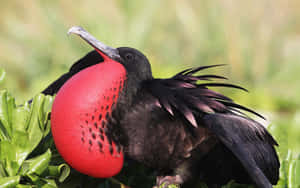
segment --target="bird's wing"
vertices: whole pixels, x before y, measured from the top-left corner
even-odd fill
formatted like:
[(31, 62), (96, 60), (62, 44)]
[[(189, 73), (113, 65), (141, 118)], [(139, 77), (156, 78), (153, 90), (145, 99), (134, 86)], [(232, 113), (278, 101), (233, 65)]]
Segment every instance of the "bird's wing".
[(201, 119), (202, 124), (214, 133), (220, 140), (239, 160), (253, 181), (258, 187), (263, 188), (270, 188), (273, 186), (269, 183), (275, 184), (277, 183), (279, 174), (279, 168), (280, 164), (275, 150), (273, 146), (278, 144), (277, 143), (262, 125), (248, 118), (236, 115), (224, 114), (214, 113), (216, 114), (209, 114), (204, 116)]
[(42, 92), (43, 94), (52, 95), (56, 94), (63, 84), (74, 75), (80, 71), (88, 67), (99, 63), (103, 61), (103, 59), (99, 53), (94, 50), (94, 51), (89, 52), (88, 54), (73, 64), (68, 72), (64, 74), (52, 83), (45, 89)]
[[(212, 90), (208, 89), (208, 87), (222, 87), (235, 88), (247, 91), (247, 90), (239, 86), (231, 84), (218, 82), (208, 82), (214, 79), (225, 79), (227, 78), (215, 75), (208, 74), (202, 75), (193, 75), (203, 69), (215, 67), (221, 65), (212, 65), (210, 66), (204, 66), (192, 69), (188, 69), (183, 71), (168, 79), (156, 79), (145, 81), (143, 85), (145, 89), (149, 91), (157, 100), (157, 105), (169, 112), (172, 116), (176, 113), (183, 116), (192, 126), (197, 127), (198, 123), (195, 116), (200, 113), (207, 114), (219, 112), (220, 113), (234, 113), (243, 114), (240, 110), (248, 111), (264, 119), (264, 117), (250, 109), (240, 105), (236, 103), (231, 99), (219, 93)], [(199, 81), (206, 81), (203, 83), (199, 83)]]
[[(197, 128), (200, 125), (207, 128), (218, 137), (218, 138), (239, 160), (258, 187), (264, 188), (271, 187), (270, 183), (276, 183), (278, 179), (279, 162), (274, 147), (277, 143), (262, 125), (246, 116), (242, 111), (247, 111), (262, 118), (264, 117), (250, 109), (236, 103), (231, 99), (221, 94), (211, 90), (207, 87), (230, 87), (245, 90), (244, 88), (230, 84), (215, 82), (208, 82), (214, 79), (224, 79), (224, 77), (213, 75), (193, 75), (201, 70), (217, 66), (208, 66), (200, 67), (183, 71), (168, 79), (156, 79), (145, 82), (144, 86), (156, 99), (156, 105), (167, 112), (172, 116), (181, 117), (186, 121), (188, 126)], [(204, 83), (199, 82), (204, 80)]]

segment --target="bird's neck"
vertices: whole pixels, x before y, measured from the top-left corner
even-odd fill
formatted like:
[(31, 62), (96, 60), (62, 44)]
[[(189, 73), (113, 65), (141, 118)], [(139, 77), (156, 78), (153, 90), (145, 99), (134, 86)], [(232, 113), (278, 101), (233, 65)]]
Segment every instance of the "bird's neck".
[(141, 85), (142, 81), (138, 81), (138, 79), (134, 76), (136, 75), (130, 75), (130, 73), (127, 77), (127, 79), (124, 85), (123, 91), (120, 94), (118, 101), (118, 111), (119, 109), (120, 113), (125, 114), (134, 104), (135, 99), (138, 92), (141, 87)]
[(126, 146), (128, 142), (127, 134), (125, 133), (126, 131), (122, 125), (122, 121), (126, 116), (132, 107), (135, 103), (137, 95), (141, 86), (142, 82), (140, 82), (133, 76), (129, 74), (124, 84), (123, 89), (120, 93), (118, 99), (116, 107), (112, 112), (112, 117), (115, 121), (112, 126), (110, 126), (108, 131), (115, 143), (122, 146)]

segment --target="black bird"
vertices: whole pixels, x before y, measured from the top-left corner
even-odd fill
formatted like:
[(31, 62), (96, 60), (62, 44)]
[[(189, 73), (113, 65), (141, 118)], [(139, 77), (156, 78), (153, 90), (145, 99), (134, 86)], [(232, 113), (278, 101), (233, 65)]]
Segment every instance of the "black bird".
[[(135, 49), (127, 47), (114, 48), (108, 47), (99, 42), (83, 29), (79, 27), (73, 27), (69, 32), (77, 34), (93, 46), (96, 50), (89, 53), (73, 65), (68, 72), (49, 85), (42, 93), (52, 95), (61, 92), (71, 79), (83, 71), (110, 60), (119, 63), (125, 68), (126, 76), (114, 105), (110, 106), (112, 112), (106, 118), (107, 123), (104, 133), (111, 145), (115, 145), (119, 153), (124, 153), (125, 158), (134, 160), (156, 170), (158, 175), (156, 185), (180, 184), (186, 187), (195, 180), (200, 180), (206, 183), (210, 187), (220, 187), (232, 180), (244, 184), (253, 184), (259, 188), (271, 188), (272, 184), (276, 184), (279, 178), (279, 160), (274, 148), (277, 144), (275, 140), (261, 124), (247, 116), (241, 111), (246, 111), (263, 118), (260, 114), (248, 108), (235, 103), (232, 99), (210, 89), (212, 87), (225, 87), (246, 90), (236, 85), (213, 81), (217, 79), (225, 79), (224, 77), (210, 74), (197, 74), (205, 69), (209, 69), (220, 65), (203, 66), (187, 69), (167, 79), (153, 78), (149, 61), (142, 53)], [(91, 134), (95, 138), (93, 130), (89, 129)], [(90, 140), (90, 147), (95, 147)], [(64, 149), (58, 148), (60, 152)]]

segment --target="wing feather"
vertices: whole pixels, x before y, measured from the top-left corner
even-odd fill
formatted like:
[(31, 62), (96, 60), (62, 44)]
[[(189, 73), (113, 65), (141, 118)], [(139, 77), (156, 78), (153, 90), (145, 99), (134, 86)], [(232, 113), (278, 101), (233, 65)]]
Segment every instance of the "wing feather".
[[(143, 86), (158, 99), (160, 106), (173, 116), (175, 111), (183, 116), (192, 126), (197, 127), (197, 119), (194, 115), (201, 113), (213, 113), (217, 112), (222, 113), (232, 113), (241, 111), (246, 111), (264, 119), (264, 117), (258, 113), (250, 109), (236, 103), (231, 99), (215, 91), (208, 89), (208, 87), (217, 87), (232, 88), (247, 91), (245, 88), (234, 84), (215, 82), (206, 82), (215, 79), (226, 79), (225, 77), (211, 74), (195, 75), (195, 74), (202, 70), (219, 66), (223, 66), (223, 64), (219, 65), (202, 66), (195, 68), (187, 69), (178, 73), (174, 76), (168, 79), (154, 79), (145, 81)], [(198, 83), (201, 81), (207, 81), (203, 83)]]
[(203, 117), (201, 121), (205, 127), (206, 127), (216, 134), (216, 135), (221, 141), (239, 160), (242, 164), (256, 186), (260, 188), (272, 188), (271, 184), (276, 184), (279, 178), (279, 168), (280, 164), (275, 150), (273, 146), (278, 144), (261, 124), (245, 117), (240, 116), (236, 115), (220, 114), (210, 114)]
[(73, 64), (68, 72), (64, 74), (52, 83), (45, 89), (42, 92), (43, 94), (52, 95), (56, 94), (59, 90), (64, 84), (69, 79), (77, 73), (86, 68), (99, 63), (103, 61), (103, 59), (102, 57), (97, 51), (93, 50), (87, 54), (82, 58)]

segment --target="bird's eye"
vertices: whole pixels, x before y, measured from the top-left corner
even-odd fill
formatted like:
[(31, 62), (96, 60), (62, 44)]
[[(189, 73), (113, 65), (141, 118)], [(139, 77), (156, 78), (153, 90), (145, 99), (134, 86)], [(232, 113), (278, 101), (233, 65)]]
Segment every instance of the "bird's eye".
[(129, 53), (125, 55), (126, 59), (128, 60), (132, 60), (133, 59), (133, 55), (130, 53)]

